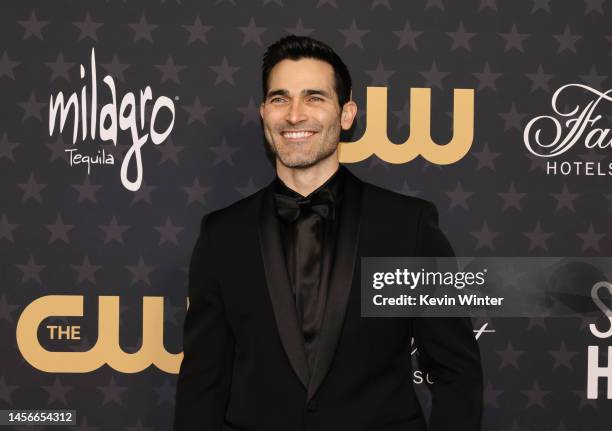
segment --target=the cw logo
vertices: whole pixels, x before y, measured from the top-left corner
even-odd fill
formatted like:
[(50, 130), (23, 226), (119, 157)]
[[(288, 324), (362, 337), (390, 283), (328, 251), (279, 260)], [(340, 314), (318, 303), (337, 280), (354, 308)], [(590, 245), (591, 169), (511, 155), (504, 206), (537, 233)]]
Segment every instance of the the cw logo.
[(474, 89), (454, 89), (453, 125), (453, 136), (449, 143), (442, 145), (436, 144), (431, 138), (430, 132), (431, 106), (431, 90), (427, 88), (411, 88), (410, 95), (410, 136), (403, 144), (394, 144), (387, 138), (387, 87), (367, 87), (366, 130), (362, 138), (355, 142), (349, 143), (339, 143), (340, 161), (344, 163), (353, 163), (362, 161), (374, 154), (384, 161), (395, 164), (400, 164), (408, 162), (420, 155), (433, 164), (446, 165), (456, 162), (465, 156), (472, 145), (474, 130)]
[[(172, 354), (166, 351), (163, 344), (163, 297), (143, 297), (143, 318), (142, 345), (139, 351), (134, 353), (127, 353), (122, 350), (119, 343), (119, 296), (99, 296), (98, 339), (94, 347), (87, 351), (81, 352), (49, 351), (40, 346), (37, 330), (44, 319), (54, 316), (83, 316), (83, 297), (79, 295), (49, 295), (37, 299), (28, 305), (22, 313), (17, 324), (16, 335), (18, 347), (24, 358), (34, 367), (45, 372), (85, 373), (93, 371), (106, 364), (118, 371), (125, 373), (135, 373), (145, 369), (152, 364), (164, 372), (178, 374), (183, 352)], [(77, 331), (66, 331), (66, 333), (73, 333)]]

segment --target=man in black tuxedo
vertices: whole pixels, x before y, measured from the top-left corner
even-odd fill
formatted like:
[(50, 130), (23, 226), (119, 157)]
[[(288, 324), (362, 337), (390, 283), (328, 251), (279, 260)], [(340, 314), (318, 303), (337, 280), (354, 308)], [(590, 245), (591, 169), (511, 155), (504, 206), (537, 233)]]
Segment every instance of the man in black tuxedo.
[[(370, 256), (453, 256), (452, 248), (438, 227), (436, 208), (429, 202), (388, 191), (361, 181), (338, 163), (339, 131), (350, 129), (358, 107), (350, 100), (351, 80), (347, 68), (334, 51), (325, 44), (306, 37), (287, 36), (268, 48), (263, 61), (264, 100), (260, 108), (266, 140), (276, 160), (276, 178), (266, 188), (228, 207), (205, 215), (191, 261), (189, 279), (189, 306), (184, 327), (184, 355), (177, 386), (175, 431), (261, 430), (266, 431), (359, 431), (480, 430), (482, 399), (482, 375), (479, 350), (468, 318), (364, 318), (360, 316), (360, 258)], [(419, 364), (433, 378), (431, 416), (427, 425), (412, 384), (411, 341), (413, 337), (419, 353)]]

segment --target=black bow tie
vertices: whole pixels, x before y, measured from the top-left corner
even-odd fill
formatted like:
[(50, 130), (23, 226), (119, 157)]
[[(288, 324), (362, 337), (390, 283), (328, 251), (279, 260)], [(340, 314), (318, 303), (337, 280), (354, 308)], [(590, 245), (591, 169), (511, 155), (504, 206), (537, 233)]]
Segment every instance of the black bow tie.
[(301, 198), (293, 197), (282, 194), (275, 194), (274, 196), (276, 203), (277, 212), (283, 221), (292, 222), (298, 219), (301, 212), (312, 212), (318, 214), (323, 218), (333, 220), (335, 215), (334, 196), (328, 188), (324, 188), (306, 198)]

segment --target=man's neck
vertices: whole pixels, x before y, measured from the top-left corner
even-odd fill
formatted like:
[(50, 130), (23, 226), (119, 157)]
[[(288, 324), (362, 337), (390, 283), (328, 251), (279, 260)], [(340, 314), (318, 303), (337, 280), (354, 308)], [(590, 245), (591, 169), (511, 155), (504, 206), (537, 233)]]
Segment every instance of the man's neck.
[(308, 168), (290, 168), (283, 165), (277, 159), (276, 166), (277, 175), (286, 186), (303, 196), (307, 196), (323, 184), (336, 172), (339, 167), (338, 158), (332, 156)]

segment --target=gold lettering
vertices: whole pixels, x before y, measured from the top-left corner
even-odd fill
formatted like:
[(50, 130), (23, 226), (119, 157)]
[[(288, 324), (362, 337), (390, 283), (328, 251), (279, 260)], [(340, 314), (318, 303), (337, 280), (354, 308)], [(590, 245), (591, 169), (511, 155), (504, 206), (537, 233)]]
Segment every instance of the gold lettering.
[(68, 325), (64, 327), (60, 325), (47, 325), (46, 327), (49, 331), (49, 338), (52, 340), (56, 339), (56, 338), (60, 340), (65, 339), (80, 339), (79, 334), (80, 326)]
[[(143, 297), (143, 318), (142, 345), (139, 351), (134, 353), (127, 353), (119, 346), (119, 296), (99, 296), (98, 331), (98, 340), (92, 348), (83, 352), (66, 352), (48, 351), (40, 345), (37, 334), (38, 328), (43, 320), (52, 316), (83, 316), (83, 297), (78, 295), (49, 295), (37, 299), (28, 305), (22, 313), (17, 324), (16, 335), (18, 347), (24, 358), (34, 367), (45, 372), (83, 373), (94, 371), (106, 363), (116, 370), (126, 373), (140, 372), (152, 364), (161, 370), (170, 373), (178, 373), (183, 353), (172, 354), (166, 351), (163, 342), (163, 297)], [(59, 327), (47, 326), (50, 331), (50, 335), (59, 334)], [(72, 330), (72, 335), (79, 336), (79, 331)]]
[(47, 325), (46, 328), (49, 329), (49, 337), (51, 340), (55, 339), (55, 329), (59, 326), (53, 325)]
[(48, 351), (40, 345), (37, 334), (38, 328), (43, 320), (52, 316), (74, 316), (81, 317), (83, 313), (83, 297), (76, 295), (49, 295), (37, 299), (28, 305), (22, 313), (17, 324), (16, 335), (18, 348), (25, 359), (34, 367), (45, 372), (60, 372), (81, 373), (93, 371), (103, 365), (104, 361), (100, 351), (98, 342), (92, 349), (85, 352), (64, 352)]
[(410, 88), (410, 126), (411, 130), (409, 138), (403, 144), (395, 144), (387, 138), (387, 87), (367, 87), (366, 129), (363, 135), (358, 141), (339, 144), (339, 153), (340, 161), (344, 163), (354, 163), (362, 161), (374, 154), (386, 162), (396, 164), (407, 163), (420, 155), (431, 163), (445, 165), (456, 162), (465, 156), (473, 143), (474, 123), (474, 89), (454, 89), (453, 128), (453, 136), (449, 143), (442, 145), (436, 144), (431, 138), (430, 128), (431, 120), (431, 90), (427, 88)]

